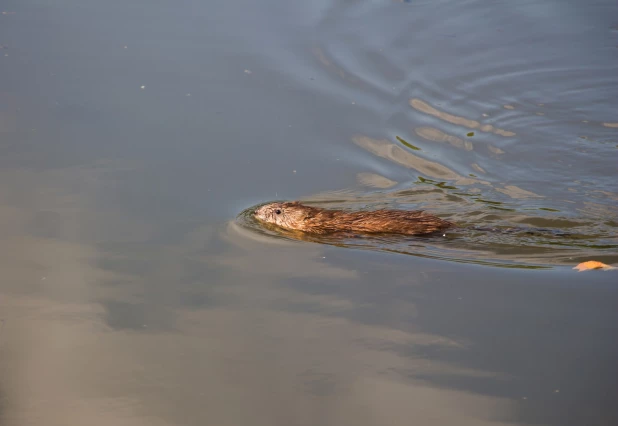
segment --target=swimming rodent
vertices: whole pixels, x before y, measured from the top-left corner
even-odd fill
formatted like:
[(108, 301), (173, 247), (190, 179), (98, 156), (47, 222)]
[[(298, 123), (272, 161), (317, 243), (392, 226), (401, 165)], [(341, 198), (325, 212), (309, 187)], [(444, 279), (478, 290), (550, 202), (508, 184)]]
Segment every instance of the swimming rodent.
[(438, 217), (418, 210), (413, 211), (397, 210), (382, 210), (349, 212), (341, 210), (332, 210), (308, 206), (296, 201), (294, 202), (272, 203), (264, 205), (254, 211), (254, 216), (264, 222), (274, 224), (283, 228), (317, 234), (326, 234), (342, 232), (357, 233), (383, 233), (413, 235), (422, 235), (429, 234), (452, 227), (454, 224)]

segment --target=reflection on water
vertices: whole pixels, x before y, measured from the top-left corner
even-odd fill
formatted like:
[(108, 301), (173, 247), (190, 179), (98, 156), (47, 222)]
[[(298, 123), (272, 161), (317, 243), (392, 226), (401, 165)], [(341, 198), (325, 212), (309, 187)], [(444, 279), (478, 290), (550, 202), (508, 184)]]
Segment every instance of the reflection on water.
[(462, 140), (462, 139), (452, 135), (445, 133), (438, 129), (430, 127), (419, 127), (415, 129), (417, 135), (427, 140), (438, 142), (446, 142), (458, 148), (463, 149), (467, 151), (471, 151), (475, 148), (471, 142)]
[(357, 178), (358, 182), (363, 185), (368, 187), (379, 188), (383, 189), (392, 187), (398, 184), (394, 181), (382, 176), (372, 173), (358, 173)]
[(399, 165), (416, 170), (420, 173), (431, 178), (453, 181), (460, 185), (470, 185), (474, 183), (484, 183), (476, 179), (468, 178), (459, 175), (442, 164), (422, 158), (386, 140), (376, 140), (363, 136), (357, 136), (353, 138), (353, 142), (375, 155), (388, 159)]
[(506, 137), (511, 137), (516, 135), (514, 132), (508, 131), (502, 129), (496, 128), (490, 124), (481, 124), (480, 122), (451, 114), (438, 110), (424, 101), (419, 99), (411, 99), (410, 104), (413, 108), (419, 111), (436, 117), (446, 122), (472, 129), (477, 129), (483, 132), (491, 132)]

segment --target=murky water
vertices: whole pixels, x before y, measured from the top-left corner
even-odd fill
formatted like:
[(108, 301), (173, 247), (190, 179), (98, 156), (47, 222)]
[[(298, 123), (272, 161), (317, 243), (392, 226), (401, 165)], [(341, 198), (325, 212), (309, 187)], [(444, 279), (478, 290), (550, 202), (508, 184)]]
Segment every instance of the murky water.
[[(7, 1), (0, 5), (0, 378), (0, 424), (5, 425), (125, 424), (130, 425), (410, 425), (617, 425), (618, 290), (616, 270), (576, 273), (571, 267), (586, 259), (618, 264), (618, 31), (614, 1), (456, 2), (452, 1), (240, 2), (63, 2)], [(284, 233), (258, 225), (243, 213), (260, 202), (295, 198), (321, 206), (346, 209), (421, 208), (459, 223), (460, 229), (425, 238), (370, 237), (342, 239)]]

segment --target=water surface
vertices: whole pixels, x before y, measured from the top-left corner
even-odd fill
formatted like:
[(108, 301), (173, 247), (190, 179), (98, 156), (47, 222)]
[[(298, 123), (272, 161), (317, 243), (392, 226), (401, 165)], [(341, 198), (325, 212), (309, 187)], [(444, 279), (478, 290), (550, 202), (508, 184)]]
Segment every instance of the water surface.
[[(583, 259), (617, 263), (618, 192), (616, 186), (618, 118), (618, 34), (613, 1), (456, 2), (452, 1), (236, 2), (63, 2), (7, 1), (0, 6), (0, 267), (0, 422), (4, 425), (332, 425), (605, 425), (618, 424), (616, 397), (618, 300), (615, 271), (574, 272), (571, 268)], [(423, 208), (468, 226), (542, 228), (542, 233), (458, 232), (426, 239), (337, 241), (284, 238), (237, 217), (247, 208), (274, 199), (296, 199), (337, 208)]]

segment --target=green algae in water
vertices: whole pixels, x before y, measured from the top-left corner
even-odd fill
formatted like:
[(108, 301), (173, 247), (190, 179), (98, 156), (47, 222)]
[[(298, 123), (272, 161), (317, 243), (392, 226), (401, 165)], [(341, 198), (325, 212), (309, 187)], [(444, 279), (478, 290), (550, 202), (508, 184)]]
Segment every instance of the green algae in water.
[(422, 150), (406, 141), (402, 138), (398, 136), (396, 136), (396, 139), (401, 143), (407, 147), (414, 150)]

